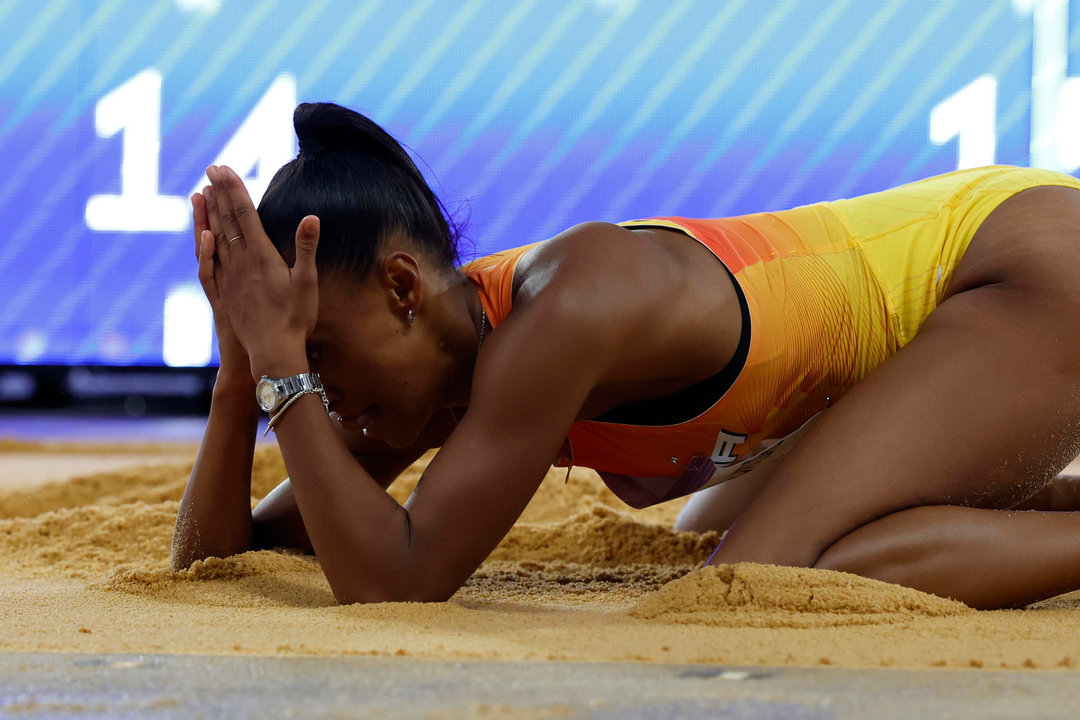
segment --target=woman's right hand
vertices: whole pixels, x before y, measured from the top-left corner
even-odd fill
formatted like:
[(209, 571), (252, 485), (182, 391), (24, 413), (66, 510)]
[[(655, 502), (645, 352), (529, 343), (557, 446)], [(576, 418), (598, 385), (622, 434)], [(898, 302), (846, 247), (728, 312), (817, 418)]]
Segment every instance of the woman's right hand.
[(213, 187), (208, 185), (199, 193), (192, 195), (193, 218), (196, 256), (198, 263), (198, 275), (205, 294), (212, 307), (220, 357), (218, 380), (243, 387), (254, 386), (247, 352), (240, 342), (222, 305), (214, 274), (214, 266), (217, 261), (210, 248), (211, 243), (204, 243), (204, 232), (220, 237), (221, 228), (215, 228), (218, 216)]

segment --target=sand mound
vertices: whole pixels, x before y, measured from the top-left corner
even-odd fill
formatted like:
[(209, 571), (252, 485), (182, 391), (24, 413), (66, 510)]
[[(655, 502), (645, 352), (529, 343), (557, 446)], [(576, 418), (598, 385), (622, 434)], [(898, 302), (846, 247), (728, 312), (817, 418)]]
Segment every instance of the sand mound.
[[(524, 524), (515, 527), (454, 599), (463, 603), (484, 604), (495, 598), (500, 602), (542, 602), (557, 595), (562, 603), (594, 598), (607, 593), (634, 598), (688, 572), (703, 561), (719, 539), (713, 534), (682, 533), (660, 526), (638, 523), (628, 516), (606, 507), (597, 507), (553, 525)], [(316, 559), (296, 554), (276, 552), (251, 552), (224, 559), (208, 558), (177, 574), (166, 568), (117, 567), (109, 578), (94, 587), (183, 601), (204, 602), (209, 592), (211, 604), (262, 604), (271, 600), (295, 606), (321, 607), (334, 600)], [(155, 544), (144, 543), (126, 559), (116, 552), (77, 576), (85, 578), (91, 569), (102, 570), (112, 561), (132, 563), (136, 554), (143, 553), (142, 563), (161, 564), (167, 556), (176, 505), (170, 503), (163, 516), (159, 516)], [(19, 521), (23, 536), (41, 537), (41, 525), (56, 523), (56, 514), (50, 513), (35, 519)], [(76, 532), (54, 549), (64, 554), (90, 540), (85, 532)], [(93, 527), (104, 509), (86, 510), (87, 527)], [(223, 581), (208, 589), (194, 587), (194, 583)], [(120, 537), (112, 537), (109, 546), (121, 546)], [(81, 557), (70, 560), (72, 567), (87, 561)], [(235, 592), (223, 589), (233, 583)]]
[(33, 517), (45, 512), (94, 504), (117, 505), (138, 501), (157, 502), (180, 499), (192, 465), (173, 464), (134, 468), (74, 478), (68, 481), (49, 483), (27, 491), (9, 491), (0, 495), (0, 518)]
[(628, 613), (635, 617), (675, 623), (754, 627), (820, 627), (904, 622), (914, 617), (938, 617), (974, 612), (964, 604), (896, 585), (836, 571), (740, 563), (699, 569), (670, 583), (639, 601)]
[(252, 551), (228, 558), (211, 558), (193, 563), (189, 568), (175, 573), (167, 568), (140, 569), (123, 566), (116, 567), (108, 578), (91, 586), (97, 589), (123, 592), (168, 601), (220, 607), (329, 607), (337, 604), (316, 558), (299, 554), (273, 551)]
[(701, 534), (675, 531), (669, 527), (647, 524), (602, 505), (598, 505), (556, 523), (545, 525), (525, 523), (516, 525), (489, 558), (490, 560), (535, 561), (557, 560), (602, 568), (632, 564), (691, 565), (704, 562), (719, 542), (720, 536), (715, 533)]
[(137, 502), (120, 505), (90, 505), (53, 511), (35, 517), (0, 520), (0, 566), (6, 572), (25, 577), (60, 575), (70, 578), (87, 578), (110, 570), (120, 563), (157, 564), (168, 560), (178, 503), (171, 501), (151, 504)]
[[(90, 579), (93, 589), (197, 605), (323, 607), (335, 601), (316, 559), (277, 552), (252, 552), (225, 559), (210, 558), (176, 574), (167, 567), (178, 501), (191, 468), (187, 462), (95, 474), (0, 496), (0, 511), (9, 518), (0, 522), (0, 567), (16, 577)], [(523, 516), (484, 565), (455, 597), (455, 601), (476, 606), (502, 602), (574, 603), (604, 597), (628, 601), (700, 565), (718, 541), (718, 535), (675, 532), (668, 526), (646, 523), (597, 502), (606, 491), (598, 480), (579, 471), (570, 479), (564, 471), (551, 472)], [(255, 456), (252, 485), (253, 503), (286, 476), (280, 453), (273, 447), (260, 449)], [(390, 490), (396, 499), (404, 502), (423, 472), (423, 461), (403, 474)], [(566, 508), (575, 506), (589, 508), (567, 517)]]

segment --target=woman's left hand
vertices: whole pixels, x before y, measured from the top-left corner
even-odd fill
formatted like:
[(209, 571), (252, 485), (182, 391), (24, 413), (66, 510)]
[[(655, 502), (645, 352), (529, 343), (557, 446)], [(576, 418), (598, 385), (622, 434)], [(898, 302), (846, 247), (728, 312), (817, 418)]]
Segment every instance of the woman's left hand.
[(202, 241), (214, 258), (214, 276), (221, 300), (239, 340), (248, 353), (253, 379), (265, 375), (281, 377), (307, 371), (306, 340), (314, 329), (318, 311), (318, 286), (315, 259), (319, 235), (319, 219), (309, 215), (300, 222), (295, 235), (296, 262), (290, 269), (264, 232), (253, 203), (240, 177), (227, 166), (211, 166), (206, 171), (214, 189), (217, 219), (211, 226), (220, 229), (217, 235), (208, 230), (203, 232)]

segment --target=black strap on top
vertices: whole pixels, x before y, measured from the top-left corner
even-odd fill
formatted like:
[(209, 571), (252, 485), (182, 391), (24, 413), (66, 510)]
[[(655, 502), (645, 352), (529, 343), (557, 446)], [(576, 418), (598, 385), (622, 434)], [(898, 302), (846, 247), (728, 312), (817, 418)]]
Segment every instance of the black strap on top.
[[(694, 419), (712, 407), (732, 386), (744, 367), (748, 354), (751, 333), (749, 308), (744, 294), (737, 280), (723, 262), (717, 259), (720, 264), (731, 278), (739, 301), (742, 321), (739, 343), (731, 360), (718, 374), (670, 395), (617, 407), (591, 420), (595, 422), (643, 426), (660, 426), (680, 424)], [(632, 228), (657, 227), (672, 230), (679, 230), (665, 226), (639, 226)]]

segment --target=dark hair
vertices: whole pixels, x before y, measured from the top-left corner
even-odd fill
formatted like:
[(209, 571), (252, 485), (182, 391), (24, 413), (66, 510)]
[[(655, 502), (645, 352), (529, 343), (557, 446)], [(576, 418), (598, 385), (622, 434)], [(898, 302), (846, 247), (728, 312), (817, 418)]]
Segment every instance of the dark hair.
[(321, 228), (316, 261), (319, 268), (363, 279), (371, 268), (379, 246), (396, 233), (408, 237), (442, 266), (454, 267), (460, 231), (403, 147), (374, 121), (354, 111), (332, 103), (304, 103), (295, 108), (293, 120), (300, 147), (300, 155), (277, 171), (258, 206), (258, 215), (271, 241), (290, 266), (295, 262), (295, 232), (302, 218), (312, 213), (320, 218)]

